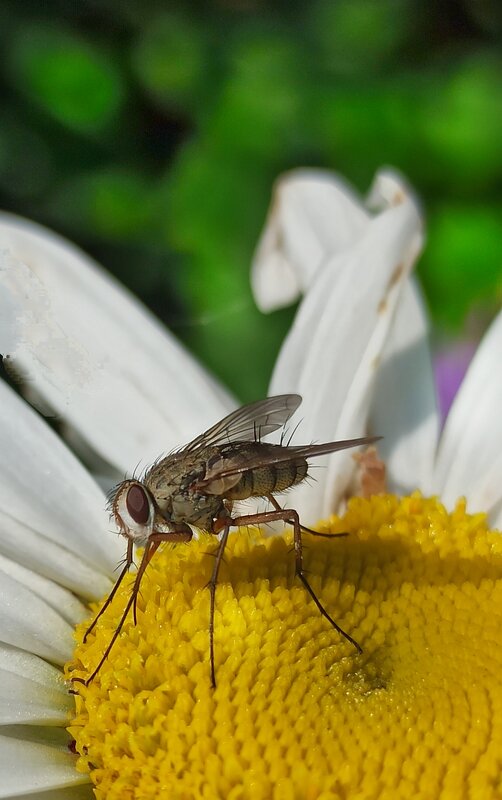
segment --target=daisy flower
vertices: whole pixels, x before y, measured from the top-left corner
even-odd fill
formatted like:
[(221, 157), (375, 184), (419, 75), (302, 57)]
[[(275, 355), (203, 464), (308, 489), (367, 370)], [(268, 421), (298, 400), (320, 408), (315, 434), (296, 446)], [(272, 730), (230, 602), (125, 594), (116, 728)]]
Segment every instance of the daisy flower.
[[(380, 173), (365, 205), (338, 178), (303, 171), (286, 176), (279, 183), (253, 266), (254, 295), (265, 310), (305, 295), (276, 363), (269, 393), (297, 392), (303, 395), (301, 441), (346, 438), (372, 432), (385, 435), (374, 463), (386, 462), (388, 493), (350, 498), (355, 486), (371, 472), (371, 463), (342, 452), (322, 460), (313, 483), (293, 488), (286, 500), (306, 524), (351, 535), (334, 541), (305, 536), (309, 575), (318, 597), (364, 649), (361, 655), (330, 628), (295, 579), (290, 534), (265, 537), (258, 531), (237, 531), (230, 536), (218, 589), (215, 625), (217, 689), (210, 688), (207, 637), (211, 537), (157, 552), (142, 583), (137, 625), (128, 622), (95, 681), (70, 696), (64, 676), (89, 674), (105, 649), (131, 589), (125, 582), (84, 645), (83, 634), (112, 586), (114, 569), (125, 553), (124, 541), (110, 532), (102, 490), (46, 422), (5, 384), (0, 383), (0, 520), (0, 716), (0, 796), (46, 800), (185, 797), (276, 798), (497, 797), (501, 791), (500, 611), (502, 539), (488, 527), (501, 526), (502, 475), (500, 423), (502, 319), (496, 319), (472, 364), (440, 437), (422, 303), (409, 274), (423, 243), (421, 216), (409, 189), (392, 173)], [(98, 457), (109, 473), (124, 473), (193, 437), (235, 407), (235, 401), (131, 297), (86, 257), (55, 234), (5, 214), (0, 220), (1, 265), (0, 348), (10, 369), (21, 374), (32, 401), (61, 418), (76, 448)]]

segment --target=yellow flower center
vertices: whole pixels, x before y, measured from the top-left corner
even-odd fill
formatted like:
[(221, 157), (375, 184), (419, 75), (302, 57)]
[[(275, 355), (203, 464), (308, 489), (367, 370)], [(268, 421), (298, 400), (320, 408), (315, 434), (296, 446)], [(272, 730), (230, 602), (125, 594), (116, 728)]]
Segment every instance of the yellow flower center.
[[(487, 530), (484, 515), (468, 516), (461, 501), (451, 515), (435, 500), (415, 495), (400, 500), (392, 496), (351, 499), (346, 515), (319, 526), (319, 530), (348, 531), (349, 537), (331, 540), (304, 534), (306, 570), (315, 592), (337, 622), (363, 646), (362, 656), (325, 621), (295, 576), (290, 534), (267, 539), (255, 530), (239, 530), (229, 538), (216, 595), (215, 646), (217, 689), (210, 687), (208, 635), (209, 593), (206, 587), (213, 565), (214, 536), (176, 547), (166, 546), (153, 557), (142, 583), (137, 626), (129, 619), (107, 660), (89, 688), (77, 683), (76, 714), (69, 728), (79, 754), (79, 769), (89, 772), (98, 800), (218, 798), (265, 800), (360, 798), (491, 798), (502, 797), (502, 536)], [(131, 589), (127, 580), (83, 646), (82, 637), (88, 625), (79, 626), (77, 651), (66, 675), (89, 676), (106, 648)]]

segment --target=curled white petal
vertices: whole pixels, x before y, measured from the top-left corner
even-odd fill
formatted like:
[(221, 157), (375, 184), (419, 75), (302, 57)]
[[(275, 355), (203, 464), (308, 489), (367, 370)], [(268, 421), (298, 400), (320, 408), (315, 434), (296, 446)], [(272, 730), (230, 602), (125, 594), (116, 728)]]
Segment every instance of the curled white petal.
[(107, 462), (123, 471), (133, 469), (141, 459), (145, 465), (161, 453), (190, 439), (216, 419), (222, 417), (234, 407), (234, 402), (163, 327), (117, 283), (81, 252), (56, 235), (32, 223), (5, 214), (0, 216), (0, 248), (3, 252), (0, 274), (0, 318), (8, 320), (0, 329), (0, 352), (11, 355), (14, 369), (18, 368), (49, 405), (78, 431)]
[(279, 178), (274, 187), (272, 201), (263, 232), (255, 252), (251, 274), (251, 282), (256, 303), (262, 311), (269, 311), (292, 303), (309, 287), (316, 273), (326, 260), (352, 244), (361, 234), (368, 222), (368, 215), (343, 180), (321, 170), (301, 169), (289, 173)]
[[(365, 434), (373, 384), (382, 352), (402, 287), (418, 255), (422, 241), (421, 217), (412, 197), (403, 194), (402, 201), (376, 216), (353, 246), (330, 259), (318, 273), (301, 305), (296, 318), (279, 356), (271, 383), (270, 393), (293, 391), (302, 395), (304, 400), (301, 410), (304, 420), (299, 431), (303, 440), (335, 440)], [(328, 467), (324, 470), (315, 470), (315, 484), (296, 487), (292, 491), (294, 503), (310, 521), (334, 510), (342, 498), (353, 470), (353, 461), (349, 450), (318, 461)]]
[(74, 703), (60, 671), (36, 656), (5, 644), (0, 644), (0, 725), (13, 724), (56, 725), (65, 726), (74, 708)]
[(412, 188), (403, 175), (393, 168), (387, 167), (379, 170), (376, 174), (365, 201), (366, 207), (374, 212), (380, 212), (399, 205), (411, 199), (416, 208), (420, 211), (419, 205), (419, 201)]

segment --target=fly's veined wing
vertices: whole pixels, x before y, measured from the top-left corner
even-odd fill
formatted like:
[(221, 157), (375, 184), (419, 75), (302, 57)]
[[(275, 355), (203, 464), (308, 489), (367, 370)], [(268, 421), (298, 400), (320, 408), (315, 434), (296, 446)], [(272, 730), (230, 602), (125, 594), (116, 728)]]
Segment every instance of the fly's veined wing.
[(210, 428), (183, 448), (180, 452), (192, 452), (201, 447), (223, 444), (233, 441), (259, 441), (263, 437), (280, 428), (286, 423), (300, 405), (302, 400), (301, 396), (296, 394), (286, 394), (272, 397), (246, 405), (236, 410)]
[(306, 459), (331, 453), (341, 450), (374, 443), (383, 437), (377, 436), (372, 437), (365, 437), (326, 443), (284, 447), (269, 445), (265, 445), (252, 457), (247, 456), (244, 462), (242, 457), (223, 457), (216, 462), (206, 474), (205, 478), (198, 485), (203, 492), (204, 487), (217, 480), (265, 467), (293, 461)]

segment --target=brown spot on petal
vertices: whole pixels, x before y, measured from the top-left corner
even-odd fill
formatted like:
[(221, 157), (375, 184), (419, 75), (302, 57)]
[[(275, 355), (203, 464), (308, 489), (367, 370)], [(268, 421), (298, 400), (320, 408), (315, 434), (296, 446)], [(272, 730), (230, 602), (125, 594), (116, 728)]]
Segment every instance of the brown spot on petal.
[(397, 191), (392, 199), (392, 204), (393, 206), (397, 206), (403, 203), (406, 199), (406, 195), (403, 191), (399, 190), (400, 191)]
[(404, 264), (400, 262), (396, 267), (391, 277), (389, 282), (388, 289), (395, 285), (401, 278), (404, 272)]
[(387, 309), (387, 303), (388, 295), (394, 285), (396, 285), (403, 275), (405, 271), (405, 265), (401, 263), (397, 265), (389, 279), (384, 295), (379, 302), (377, 308), (377, 312), (382, 315)]
[(387, 493), (386, 476), (386, 466), (383, 460), (380, 459), (376, 447), (373, 446), (368, 448), (363, 453), (357, 453), (352, 456), (358, 466), (356, 474), (356, 486), (358, 490), (356, 493), (361, 496), (367, 498), (373, 495), (383, 494)]

